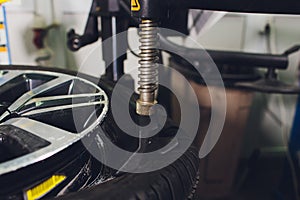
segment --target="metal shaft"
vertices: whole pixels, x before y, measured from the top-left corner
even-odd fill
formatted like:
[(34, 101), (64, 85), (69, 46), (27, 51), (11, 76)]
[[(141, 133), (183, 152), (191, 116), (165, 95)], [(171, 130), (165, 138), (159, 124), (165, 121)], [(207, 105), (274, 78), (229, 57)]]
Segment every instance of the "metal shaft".
[(138, 114), (142, 115), (147, 116), (151, 115), (151, 107), (157, 103), (156, 98), (156, 93), (158, 86), (158, 59), (159, 61), (158, 52), (158, 25), (153, 21), (148, 19), (146, 20), (142, 20), (139, 33), (141, 46), (140, 44), (139, 79), (139, 83), (138, 81), (139, 86), (138, 91), (139, 89), (140, 96), (137, 102), (136, 110)]

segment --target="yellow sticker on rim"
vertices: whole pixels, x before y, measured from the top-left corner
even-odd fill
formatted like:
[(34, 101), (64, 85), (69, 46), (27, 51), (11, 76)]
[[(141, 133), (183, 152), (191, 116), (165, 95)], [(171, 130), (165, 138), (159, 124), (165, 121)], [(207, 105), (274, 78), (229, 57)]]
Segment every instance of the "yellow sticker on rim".
[(26, 196), (27, 200), (36, 200), (44, 196), (45, 195), (61, 183), (66, 179), (66, 176), (60, 175), (55, 175), (40, 184), (26, 191)]

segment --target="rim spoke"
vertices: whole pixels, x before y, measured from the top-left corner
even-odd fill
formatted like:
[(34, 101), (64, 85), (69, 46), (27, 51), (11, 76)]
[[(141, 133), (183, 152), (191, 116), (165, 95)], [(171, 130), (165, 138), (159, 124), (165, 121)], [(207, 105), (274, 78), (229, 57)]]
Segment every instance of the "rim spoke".
[(37, 151), (1, 164), (0, 167), (0, 174), (2, 174), (19, 169), (20, 168), (27, 166), (29, 161), (31, 162), (37, 162), (42, 160), (55, 154), (70, 145), (70, 143), (74, 143), (80, 139), (80, 135), (75, 135), (71, 133), (55, 127), (36, 121), (31, 119), (23, 118), (18, 118), (16, 119), (12, 119), (2, 124), (5, 125), (12, 125), (44, 139), (45, 140), (51, 143), (51, 144)]
[(13, 79), (23, 74), (22, 72), (15, 71), (11, 71), (7, 73), (0, 77), (0, 86), (1, 86)]
[(108, 102), (106, 101), (96, 101), (98, 102), (93, 102), (83, 103), (75, 104), (60, 106), (56, 106), (47, 108), (39, 109), (34, 110), (23, 113), (23, 116), (29, 116), (39, 114), (51, 112), (56, 111), (70, 109), (78, 108), (83, 107), (99, 105), (104, 105)]
[(102, 92), (98, 92), (100, 93), (95, 93), (81, 94), (67, 95), (51, 96), (38, 98), (34, 98), (27, 102), (25, 105), (29, 105), (35, 103), (35, 104), (40, 102), (44, 102), (57, 100), (74, 99), (84, 98), (93, 97), (98, 97), (103, 96), (104, 93)]
[(28, 101), (40, 94), (56, 87), (71, 80), (71, 78), (69, 77), (59, 77), (55, 79), (45, 83), (24, 94), (12, 104), (9, 108), (9, 110), (14, 111), (21, 107), (22, 106)]
[(65, 140), (67, 138), (74, 138), (74, 134), (65, 130), (61, 129), (55, 127), (35, 120), (27, 118), (21, 118), (23, 117), (19, 118), (16, 118), (8, 120), (8, 121), (3, 123), (3, 125), (12, 125), (19, 128), (31, 133), (48, 141), (52, 143), (56, 143), (59, 141)]

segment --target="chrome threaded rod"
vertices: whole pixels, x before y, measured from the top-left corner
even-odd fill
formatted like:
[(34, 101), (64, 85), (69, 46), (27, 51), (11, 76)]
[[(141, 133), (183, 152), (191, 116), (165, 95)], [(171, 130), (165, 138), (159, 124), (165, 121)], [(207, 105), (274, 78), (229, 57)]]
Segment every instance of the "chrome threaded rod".
[(158, 59), (159, 61), (158, 54), (158, 24), (151, 20), (147, 19), (142, 21), (139, 27), (140, 29), (139, 33), (141, 46), (140, 47), (139, 76), (139, 83), (138, 81), (139, 86), (138, 90), (140, 94), (138, 101), (137, 99), (136, 108), (137, 114), (147, 116), (151, 115), (150, 108), (157, 103), (156, 98), (156, 92), (158, 88)]

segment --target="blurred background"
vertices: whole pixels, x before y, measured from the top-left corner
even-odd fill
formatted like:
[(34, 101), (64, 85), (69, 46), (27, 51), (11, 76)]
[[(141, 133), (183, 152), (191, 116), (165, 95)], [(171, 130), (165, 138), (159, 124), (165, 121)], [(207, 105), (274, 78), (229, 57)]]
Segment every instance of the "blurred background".
[[(1, 64), (30, 65), (38, 65), (55, 67), (78, 71), (84, 65), (84, 73), (92, 75), (99, 75), (104, 72), (104, 63), (101, 57), (101, 48), (100, 41), (83, 48), (77, 52), (72, 52), (67, 49), (67, 33), (72, 27), (79, 34), (83, 34), (92, 1), (86, 0), (13, 0), (5, 5), (6, 25), (10, 59), (0, 59)], [(300, 17), (296, 16), (282, 15), (250, 14), (215, 12), (209, 12), (205, 15), (209, 20), (194, 22), (198, 12), (191, 10), (189, 16), (191, 37), (204, 47), (208, 49), (280, 54), (293, 45), (300, 43), (300, 28), (299, 23)], [(221, 172), (219, 182), (210, 184), (221, 184), (222, 180), (231, 179), (225, 183), (229, 186), (224, 191), (224, 197), (231, 189), (236, 176), (242, 177), (246, 174), (245, 170), (239, 171), (239, 166), (243, 164), (243, 159), (246, 163), (259, 151), (261, 155), (271, 155), (275, 158), (285, 154), (295, 114), (297, 99), (297, 95), (277, 95), (258, 93), (251, 93), (251, 96), (244, 96), (233, 94), (230, 100), (233, 105), (235, 101), (239, 102), (242, 98), (246, 98), (246, 103), (241, 106), (247, 109), (244, 126), (238, 134), (225, 138), (223, 150), (233, 148), (234, 152), (227, 150), (228, 154), (237, 154), (222, 162), (234, 163), (227, 166), (234, 169), (231, 177), (227, 178)], [(289, 69), (279, 73), (281, 80), (297, 85), (298, 81), (299, 53), (294, 53), (290, 58)], [(125, 71), (129, 73), (136, 79), (138, 58), (129, 53), (125, 65)], [(131, 29), (129, 35), (131, 48), (137, 51), (139, 45), (136, 29)], [(41, 34), (38, 29), (48, 29), (43, 45), (39, 45), (39, 41), (34, 42), (33, 39)], [(229, 132), (236, 129), (238, 121), (230, 124)], [(190, 46), (180, 38), (172, 38), (173, 41)], [(238, 137), (237, 143), (229, 143)], [(234, 184), (239, 184), (242, 180), (237, 180)], [(215, 195), (207, 194), (208, 198)], [(267, 35), (266, 30), (271, 30)], [(163, 59), (168, 63), (168, 58)], [(217, 191), (216, 187), (211, 191)], [(237, 145), (234, 149), (232, 145)], [(253, 101), (248, 102), (249, 98)], [(234, 116), (238, 114), (233, 112)], [(202, 183), (208, 185), (211, 183)]]

